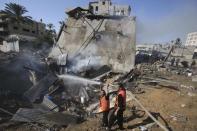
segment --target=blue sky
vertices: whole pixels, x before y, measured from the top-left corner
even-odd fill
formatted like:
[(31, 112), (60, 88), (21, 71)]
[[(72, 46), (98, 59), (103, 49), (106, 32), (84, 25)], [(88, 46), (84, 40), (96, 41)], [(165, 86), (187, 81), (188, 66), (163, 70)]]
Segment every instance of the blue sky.
[[(185, 42), (186, 34), (190, 32), (197, 31), (197, 0), (113, 0), (113, 3), (118, 4), (127, 4), (131, 5), (132, 9), (132, 15), (137, 16), (137, 43), (151, 43), (164, 42), (168, 42), (179, 37)], [(4, 9), (4, 3), (15, 2), (22, 5), (26, 7), (29, 12), (26, 14), (32, 16), (34, 20), (39, 20), (42, 18), (44, 23), (53, 23), (58, 31), (59, 27), (59, 21), (64, 20), (66, 16), (65, 11), (66, 8), (70, 8), (78, 6), (87, 7), (90, 0), (0, 0), (0, 9)]]

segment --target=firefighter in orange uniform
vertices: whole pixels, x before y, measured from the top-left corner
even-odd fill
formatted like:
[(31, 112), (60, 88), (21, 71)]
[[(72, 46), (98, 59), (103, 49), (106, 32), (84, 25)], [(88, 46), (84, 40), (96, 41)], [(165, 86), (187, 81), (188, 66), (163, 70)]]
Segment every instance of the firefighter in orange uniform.
[(108, 96), (104, 90), (101, 90), (100, 101), (99, 108), (99, 112), (102, 113), (103, 113), (102, 124), (103, 127), (108, 127), (108, 116), (110, 107), (108, 106), (110, 106), (109, 99), (109, 94)]
[(121, 82), (120, 84), (119, 82), (119, 88), (117, 94), (114, 108), (115, 112), (116, 113), (114, 113), (117, 119), (117, 122), (120, 130), (124, 130), (123, 125), (123, 114), (126, 108), (126, 90)]

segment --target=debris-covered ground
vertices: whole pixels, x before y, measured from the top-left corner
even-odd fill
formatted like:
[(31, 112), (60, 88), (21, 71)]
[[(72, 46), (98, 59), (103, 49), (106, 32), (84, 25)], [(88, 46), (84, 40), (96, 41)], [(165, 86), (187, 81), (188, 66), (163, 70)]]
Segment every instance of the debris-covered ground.
[[(197, 104), (197, 99), (196, 92), (194, 91), (190, 91), (187, 89), (174, 90), (173, 88), (169, 88), (157, 85), (140, 84), (139, 86), (144, 92), (145, 93), (135, 94), (136, 98), (151, 112), (153, 113), (155, 117), (158, 117), (158, 120), (168, 127), (172, 130), (178, 131), (182, 130), (189, 131), (193, 131), (197, 130), (196, 121), (197, 123), (197, 116), (196, 112)], [(128, 104), (127, 110), (126, 111), (124, 115), (125, 121), (124, 125), (126, 129), (124, 130), (140, 130), (140, 126), (146, 125), (148, 123), (152, 123), (152, 121), (139, 106), (136, 102), (132, 100)], [(93, 130), (98, 131), (103, 129), (100, 128), (100, 119), (99, 121), (100, 116), (98, 114), (96, 118), (89, 118), (88, 120), (81, 124), (76, 126), (71, 126), (68, 128), (63, 130), (67, 131), (71, 131), (86, 130), (91, 131)], [(167, 77), (167, 79), (185, 84), (192, 83), (190, 78), (189, 78), (185, 76), (172, 75)], [(163, 130), (157, 126), (155, 125), (150, 127), (152, 131)], [(197, 83), (193, 83), (193, 87), (197, 87)], [(115, 126), (114, 126), (115, 131), (119, 127)]]
[[(111, 130), (101, 126), (101, 122), (102, 112), (98, 109), (103, 101), (99, 101), (101, 92), (108, 95), (110, 104), (104, 99), (108, 111), (108, 104), (110, 111), (108, 116), (108, 120), (115, 118), (114, 104), (119, 105), (122, 101), (123, 109), (126, 101), (126, 110), (124, 113), (124, 124), (125, 130), (131, 131), (158, 131), (162, 130), (167, 131), (197, 131), (197, 75), (196, 52), (193, 47), (184, 47), (179, 37), (166, 47), (162, 45), (158, 45), (159, 48), (150, 47), (147, 51), (146, 46), (136, 50), (136, 17), (131, 15), (131, 10), (130, 6), (117, 6), (122, 10), (116, 9), (116, 5), (112, 6), (112, 1), (108, 1), (90, 2), (88, 8), (77, 7), (66, 11), (68, 16), (66, 20), (61, 22), (60, 32), (56, 35), (55, 31), (49, 30), (49, 34), (53, 37), (53, 46), (44, 42), (38, 43), (30, 43), (21, 39), (14, 39), (9, 43), (14, 45), (14, 42), (20, 42), (20, 51), (16, 52), (9, 50), (12, 52), (0, 52), (0, 131), (98, 131)], [(108, 12), (100, 12), (100, 7), (96, 6), (95, 11), (93, 11), (96, 3), (100, 4)], [(112, 131), (119, 130), (115, 120)], [(126, 90), (126, 96), (124, 91), (118, 90), (121, 84)], [(120, 103), (118, 95), (122, 95), (122, 100)]]
[[(9, 108), (5, 108), (10, 112), (5, 113), (1, 111), (1, 129), (13, 131), (14, 130), (47, 130), (76, 131), (80, 130), (87, 131), (97, 131), (104, 130), (106, 129), (101, 127), (101, 114), (97, 113), (98, 105), (98, 94), (100, 89), (98, 85), (102, 83), (109, 92), (116, 90), (116, 83), (120, 82), (124, 82), (127, 89), (127, 108), (124, 114), (124, 124), (125, 130), (137, 130), (150, 129), (154, 131), (162, 130), (146, 113), (136, 101), (131, 97), (131, 93), (133, 93), (143, 106), (160, 122), (168, 129), (177, 131), (182, 130), (189, 131), (193, 131), (197, 130), (196, 124), (197, 120), (196, 107), (197, 109), (197, 83), (192, 81), (192, 76), (188, 76), (187, 69), (181, 67), (177, 68), (173, 67), (164, 68), (156, 65), (146, 64), (142, 65), (126, 74), (117, 73), (113, 73), (108, 70), (105, 70), (106, 73), (94, 73), (100, 76), (96, 77), (90, 73), (89, 76), (94, 76), (94, 78), (86, 78), (70, 75), (62, 75), (54, 77), (49, 74), (39, 81), (38, 84), (34, 85), (25, 93), (27, 98), (32, 102), (32, 104), (28, 103), (22, 98), (18, 100), (13, 98), (9, 102), (7, 99), (1, 107), (6, 107), (6, 101), (8, 106), (13, 105)], [(38, 99), (40, 89), (46, 93), (43, 99)], [(72, 95), (65, 94), (70, 97), (67, 99), (64, 98), (65, 93), (71, 93)], [(117, 125), (114, 125), (112, 130), (118, 130)], [(111, 104), (113, 107), (113, 97), (111, 100)], [(43, 90), (44, 85), (49, 87)], [(9, 114), (11, 111), (14, 114)], [(72, 80), (74, 82), (68, 82)], [(76, 88), (73, 91), (72, 88)], [(17, 110), (17, 116), (15, 113)]]
[[(175, 131), (183, 131), (181, 130), (190, 131), (196, 131), (197, 127), (196, 125), (197, 119), (196, 111), (197, 105), (196, 96), (189, 96), (186, 94), (179, 94), (179, 92), (164, 88), (162, 89), (158, 89), (152, 88), (150, 89), (145, 89), (146, 93), (140, 95), (136, 95), (143, 105), (152, 112), (159, 113), (164, 119), (168, 124), (171, 129)], [(126, 130), (130, 130), (135, 129), (136, 131), (139, 130), (139, 126), (141, 126), (147, 123), (143, 122), (143, 121), (147, 119), (147, 115), (143, 116), (144, 112), (143, 111), (139, 112), (139, 115), (133, 115), (132, 110), (132, 105), (138, 105), (133, 102), (134, 101), (130, 102), (129, 101), (129, 105), (124, 115), (126, 123), (125, 121), (124, 125), (126, 129)], [(79, 125), (75, 126), (70, 126), (70, 128), (66, 129), (63, 130), (67, 131), (78, 131), (82, 130), (87, 131), (97, 131), (102, 130), (98, 127), (100, 126), (99, 117), (97, 118), (91, 118), (89, 119), (85, 122)], [(152, 126), (151, 130), (156, 131), (161, 130), (163, 130), (156, 126), (153, 128)], [(117, 127), (116, 125), (114, 129), (118, 128)], [(162, 121), (160, 117), (159, 119)], [(150, 120), (147, 122), (151, 122)]]
[[(173, 58), (171, 54), (177, 47), (173, 45), (166, 57), (162, 55), (159, 52), (150, 54), (148, 58), (143, 55), (136, 55), (132, 48), (127, 51), (123, 50), (119, 54), (119, 48), (117, 48), (118, 53), (112, 50), (111, 46), (107, 46), (110, 50), (107, 55), (103, 54), (105, 47), (100, 46), (101, 52), (90, 49), (84, 50), (84, 53), (74, 51), (74, 54), (68, 54), (68, 52), (62, 52), (61, 44), (69, 48), (65, 43), (66, 39), (62, 38), (64, 42), (60, 41), (52, 49), (53, 55), (49, 55), (50, 53), (49, 46), (42, 49), (26, 48), (22, 49), (19, 53), (12, 52), (6, 53), (0, 52), (0, 107), (0, 129), (13, 131), (17, 130), (48, 131), (94, 131), (107, 130), (101, 126), (101, 119), (102, 113), (99, 112), (99, 100), (101, 88), (110, 94), (109, 100), (111, 110), (108, 117), (110, 118), (114, 117), (113, 109), (119, 84), (123, 84), (127, 90), (126, 97), (127, 108), (124, 114), (124, 124), (125, 130), (163, 130), (167, 131), (174, 130), (178, 130), (193, 131), (197, 130), (196, 124), (197, 120), (196, 105), (197, 83), (197, 73), (195, 60), (192, 58), (189, 62), (185, 59)], [(119, 33), (114, 25), (114, 32), (106, 30), (107, 33), (112, 33), (110, 40), (104, 38), (94, 39), (98, 31), (93, 30), (92, 38), (93, 42), (89, 42), (85, 44), (85, 48), (90, 44), (106, 43), (115, 46), (111, 42), (116, 36), (118, 41), (115, 43), (119, 44), (119, 37), (130, 41), (123, 33)], [(116, 120), (111, 130), (118, 130)], [(105, 59), (105, 62), (101, 62), (100, 58)], [(114, 22), (118, 23), (121, 17)], [(96, 56), (92, 55), (96, 52), (98, 53)], [(78, 12), (79, 8), (73, 10)], [(123, 44), (130, 44), (124, 41)], [(110, 51), (116, 54), (109, 54)], [(73, 46), (73, 41), (69, 43)], [(125, 55), (128, 51), (130, 55)], [(110, 60), (112, 55), (114, 60)], [(99, 31), (101, 34), (105, 31)], [(136, 45), (132, 43), (133, 48)], [(81, 18), (85, 19), (82, 14)], [(132, 22), (136, 21), (132, 18)], [(134, 61), (135, 56), (137, 61)], [(58, 49), (59, 53), (56, 52)], [(113, 63), (108, 63), (110, 61)]]

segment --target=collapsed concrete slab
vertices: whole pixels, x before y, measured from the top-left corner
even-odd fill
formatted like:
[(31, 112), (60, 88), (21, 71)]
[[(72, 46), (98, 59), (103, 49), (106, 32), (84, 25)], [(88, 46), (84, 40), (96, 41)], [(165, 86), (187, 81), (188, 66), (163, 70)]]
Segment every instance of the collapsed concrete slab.
[(65, 125), (77, 123), (78, 119), (77, 116), (76, 116), (72, 114), (72, 115), (68, 113), (60, 113), (47, 111), (40, 109), (32, 109), (24, 108), (20, 108), (16, 113), (11, 120), (13, 121), (24, 122), (34, 122), (43, 124), (47, 124), (52, 126), (54, 125), (63, 126)]
[(38, 99), (40, 99), (41, 96), (43, 96), (48, 93), (48, 88), (58, 79), (55, 75), (51, 74), (49, 74), (46, 76), (40, 81), (35, 85), (33, 86), (28, 90), (24, 93), (24, 95), (29, 101), (34, 102)]
[(135, 27), (135, 17), (119, 16), (113, 16), (91, 15), (82, 15), (79, 17), (80, 13), (76, 11), (77, 17), (74, 15), (70, 15), (65, 23), (62, 27), (58, 36), (57, 44), (52, 50), (49, 56), (57, 59), (59, 55), (66, 53), (68, 54), (68, 61), (73, 61), (68, 64), (72, 70), (79, 70), (85, 66), (98, 67), (105, 65), (111, 66), (113, 71), (123, 72), (127, 72), (134, 67), (135, 57), (135, 32), (136, 34)]

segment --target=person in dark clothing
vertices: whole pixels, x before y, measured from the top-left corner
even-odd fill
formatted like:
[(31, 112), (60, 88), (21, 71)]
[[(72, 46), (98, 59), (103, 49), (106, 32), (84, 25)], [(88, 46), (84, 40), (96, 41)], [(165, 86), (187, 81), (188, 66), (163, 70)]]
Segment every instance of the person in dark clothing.
[(115, 115), (117, 119), (117, 124), (118, 122), (119, 129), (124, 129), (123, 126), (123, 113), (125, 109), (123, 104), (124, 98), (123, 99), (122, 95), (119, 94), (118, 97), (118, 104), (119, 102), (117, 109), (115, 111)]
[(194, 59), (191, 64), (191, 68), (194, 68), (196, 65), (196, 61)]
[[(115, 103), (114, 108), (114, 113), (115, 117), (117, 120), (118, 125), (120, 130), (124, 130), (123, 123), (123, 115), (126, 108), (126, 90), (123, 85), (123, 84), (120, 83), (119, 85), (119, 89), (118, 89)], [(111, 126), (112, 126), (115, 120), (114, 119), (110, 119), (112, 120), (109, 120), (109, 130), (111, 130)]]
[(174, 66), (175, 59), (174, 56), (171, 60), (171, 66)]
[(104, 127), (108, 127), (108, 116), (110, 107), (108, 106), (110, 105), (109, 100), (109, 95), (107, 94), (106, 93), (104, 90), (101, 90), (100, 100), (99, 103), (100, 101), (99, 108), (99, 113), (100, 111), (103, 115), (102, 120), (102, 126)]
[(176, 67), (178, 67), (180, 62), (180, 59), (178, 57), (176, 60)]
[(140, 75), (141, 75), (141, 72), (136, 66), (133, 71), (133, 77), (132, 75), (133, 80), (137, 81)]

